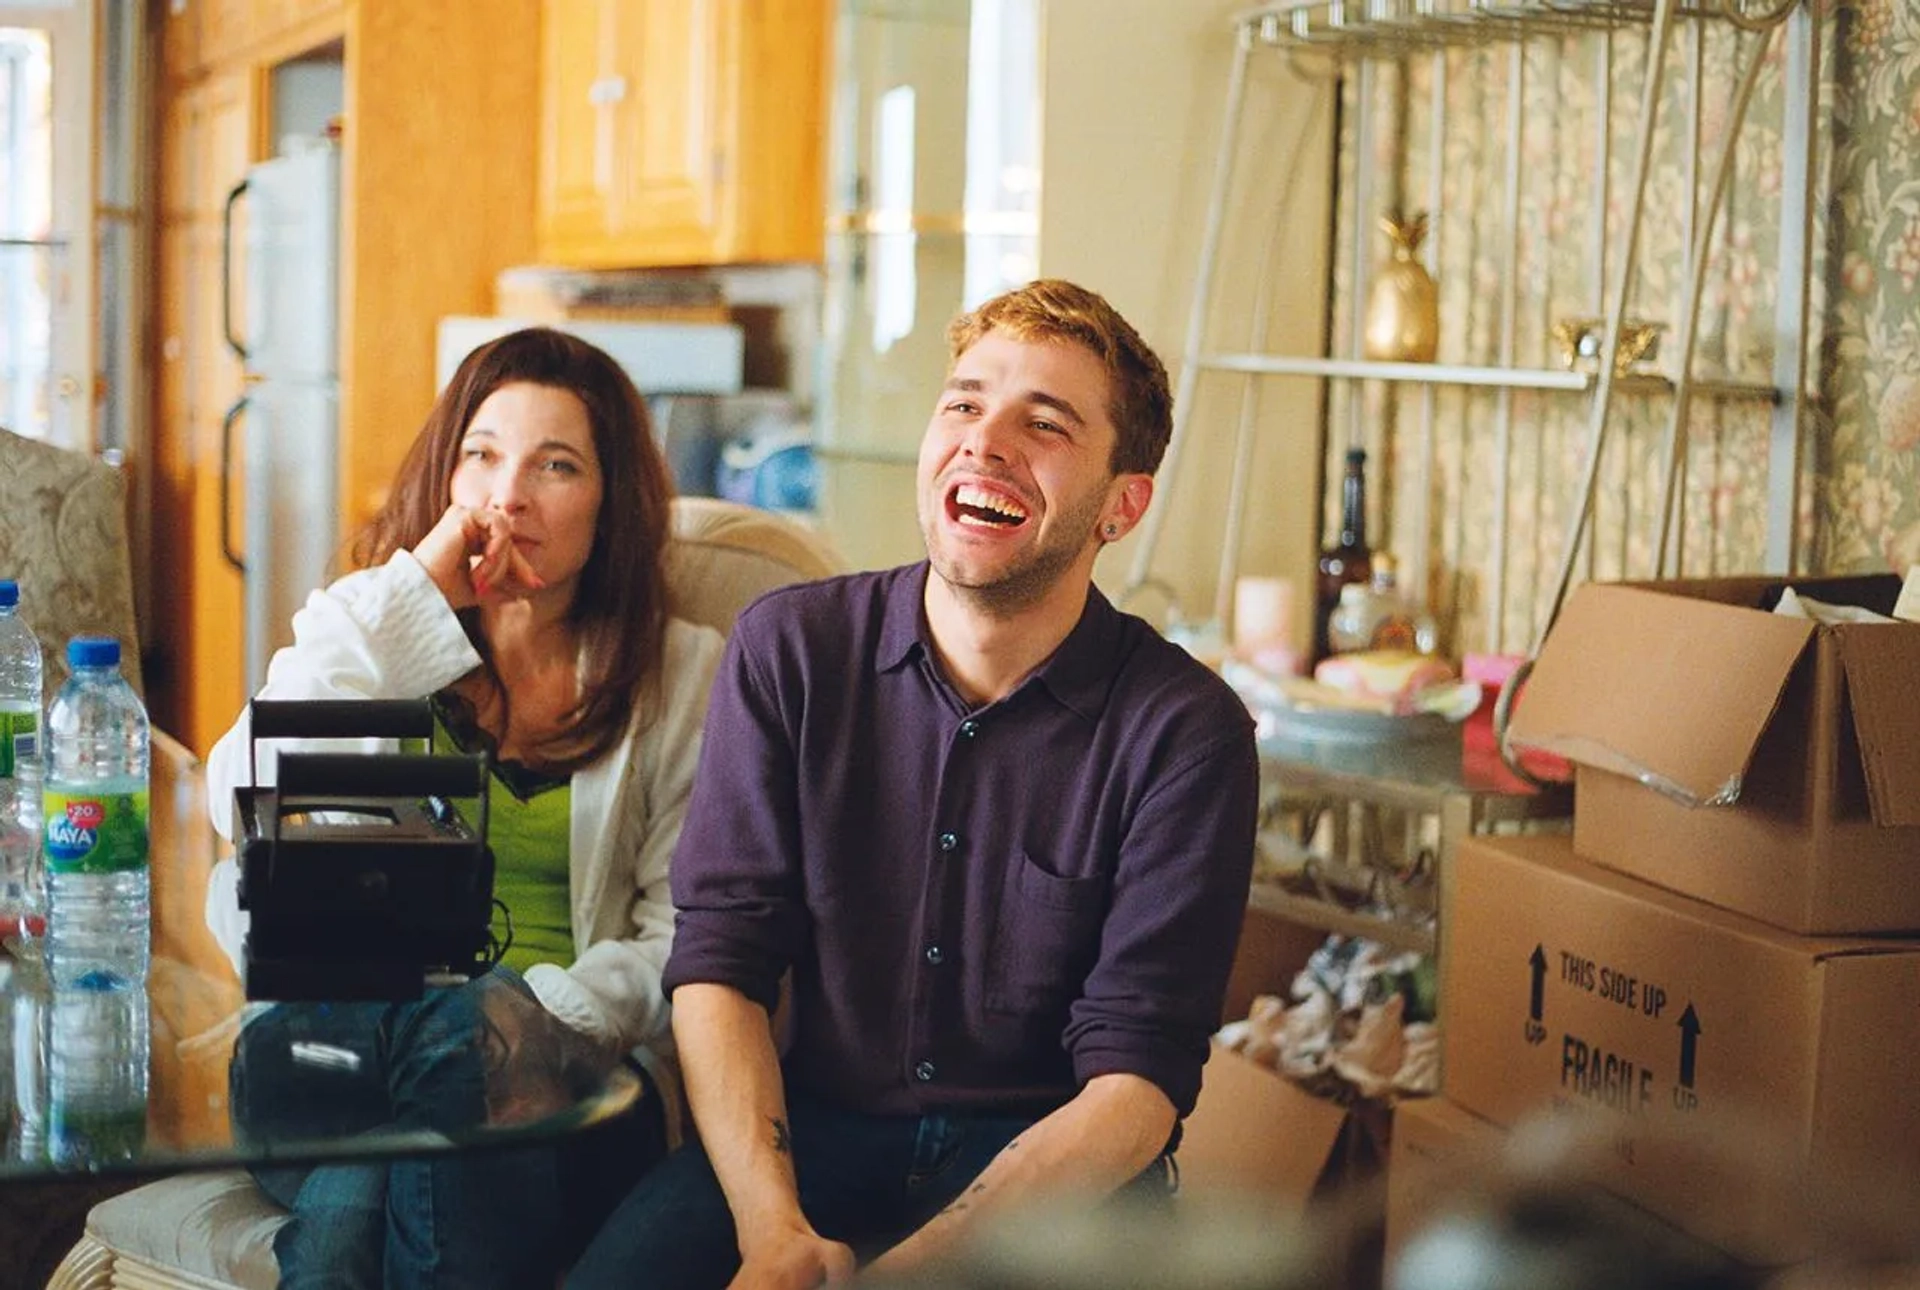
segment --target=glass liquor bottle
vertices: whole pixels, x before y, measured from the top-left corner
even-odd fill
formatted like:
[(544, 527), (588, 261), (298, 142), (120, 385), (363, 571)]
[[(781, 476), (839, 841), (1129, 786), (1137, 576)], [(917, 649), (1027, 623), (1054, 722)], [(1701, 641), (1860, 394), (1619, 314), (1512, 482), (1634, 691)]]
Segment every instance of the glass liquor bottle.
[(1315, 663), (1331, 652), (1328, 633), (1329, 619), (1340, 600), (1342, 588), (1350, 584), (1366, 584), (1371, 576), (1372, 562), (1366, 536), (1365, 464), (1367, 452), (1359, 447), (1347, 451), (1342, 487), (1342, 522), (1337, 542), (1322, 551), (1318, 560), (1313, 651)]
[(1432, 617), (1398, 592), (1394, 559), (1384, 551), (1373, 556), (1371, 582), (1345, 584), (1328, 623), (1329, 646), (1335, 653), (1368, 650), (1389, 650), (1426, 654), (1434, 654), (1438, 644), (1436, 625)]

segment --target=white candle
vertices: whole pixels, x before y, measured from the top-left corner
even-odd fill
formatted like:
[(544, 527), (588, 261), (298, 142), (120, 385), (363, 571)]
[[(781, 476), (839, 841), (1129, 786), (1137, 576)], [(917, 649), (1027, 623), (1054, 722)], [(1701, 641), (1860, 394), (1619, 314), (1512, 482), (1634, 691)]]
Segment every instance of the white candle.
[(1286, 643), (1291, 635), (1295, 589), (1293, 581), (1283, 577), (1243, 576), (1236, 579), (1234, 603), (1233, 638), (1236, 650), (1248, 655), (1264, 646)]

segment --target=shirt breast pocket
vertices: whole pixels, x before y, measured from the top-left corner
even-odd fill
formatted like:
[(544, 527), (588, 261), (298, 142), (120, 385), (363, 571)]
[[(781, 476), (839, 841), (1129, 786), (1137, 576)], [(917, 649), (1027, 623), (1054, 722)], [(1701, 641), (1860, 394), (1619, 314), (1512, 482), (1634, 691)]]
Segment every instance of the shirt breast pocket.
[(1071, 877), (1058, 874), (1023, 850), (1017, 857), (998, 912), (999, 933), (990, 951), (986, 1002), (993, 1011), (1010, 1014), (1063, 1011), (1078, 994), (1096, 959), (1106, 903), (1106, 881), (1103, 875)]

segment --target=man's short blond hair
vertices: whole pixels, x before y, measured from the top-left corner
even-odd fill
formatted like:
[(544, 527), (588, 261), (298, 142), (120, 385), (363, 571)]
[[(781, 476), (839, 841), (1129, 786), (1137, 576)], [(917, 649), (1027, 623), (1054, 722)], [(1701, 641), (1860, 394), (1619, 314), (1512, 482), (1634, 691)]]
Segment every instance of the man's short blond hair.
[(954, 320), (946, 332), (953, 362), (987, 334), (997, 331), (1019, 340), (1068, 340), (1084, 346), (1100, 360), (1108, 375), (1110, 394), (1108, 413), (1117, 431), (1110, 467), (1114, 473), (1156, 473), (1171, 437), (1171, 395), (1165, 366), (1132, 326), (1099, 294), (1061, 279), (1040, 279), (994, 298)]

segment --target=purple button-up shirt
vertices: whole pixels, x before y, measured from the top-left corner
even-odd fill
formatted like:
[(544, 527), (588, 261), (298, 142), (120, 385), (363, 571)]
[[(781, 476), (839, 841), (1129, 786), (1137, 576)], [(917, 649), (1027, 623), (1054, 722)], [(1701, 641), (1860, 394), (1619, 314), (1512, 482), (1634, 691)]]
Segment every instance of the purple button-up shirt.
[(923, 620), (924, 564), (774, 591), (738, 618), (712, 697), (702, 756), (671, 874), (678, 929), (665, 984), (724, 983), (771, 1007), (783, 970), (793, 968), (793, 1037), (784, 1068), (790, 1084), (831, 1102), (876, 1114), (914, 1114), (936, 1107), (1048, 1112), (1097, 1074), (1131, 1072), (1155, 1083), (1184, 1117), (1194, 1101), (1249, 890), (1258, 770), (1250, 717), (1231, 689), (1189, 656), (1091, 589), (1080, 621), (1053, 655), (1003, 700), (972, 709), (942, 676)]

